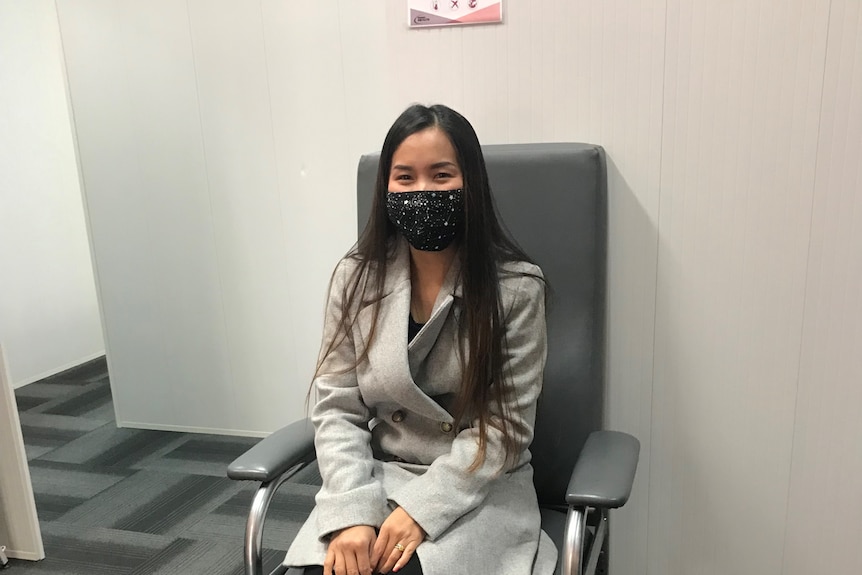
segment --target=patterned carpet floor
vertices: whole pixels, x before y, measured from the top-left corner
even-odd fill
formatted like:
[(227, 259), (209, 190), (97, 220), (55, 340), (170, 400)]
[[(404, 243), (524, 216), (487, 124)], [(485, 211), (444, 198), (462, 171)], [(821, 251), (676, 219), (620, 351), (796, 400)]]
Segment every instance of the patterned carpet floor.
[[(112, 574), (117, 575), (171, 574), (202, 575), (242, 574), (242, 544), (246, 517), (256, 484), (230, 481), (225, 474), (227, 464), (259, 440), (248, 438), (127, 429), (116, 427), (106, 364), (103, 358), (15, 390), (46, 554), (43, 562), (11, 561), (9, 573), (68, 575)], [(309, 467), (282, 486), (269, 509), (264, 540), (266, 573), (277, 565), (311, 508), (320, 480), (316, 467)]]

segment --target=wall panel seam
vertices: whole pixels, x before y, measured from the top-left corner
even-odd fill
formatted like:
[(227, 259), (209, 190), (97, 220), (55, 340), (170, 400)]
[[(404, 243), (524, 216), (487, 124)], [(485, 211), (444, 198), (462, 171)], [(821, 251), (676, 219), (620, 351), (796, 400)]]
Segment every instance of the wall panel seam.
[(793, 477), (792, 473), (796, 448), (796, 425), (799, 413), (799, 391), (802, 367), (805, 327), (807, 322), (808, 302), (808, 292), (813, 230), (818, 178), (820, 152), (822, 143), (821, 138), (822, 130), (825, 83), (829, 53), (833, 0), (829, 0), (827, 9), (826, 28), (820, 84), (817, 130), (811, 193), (810, 200), (807, 245), (804, 268), (804, 281), (803, 285), (799, 345), (795, 383), (792, 433), (790, 439), (790, 456), (788, 470), (787, 494), (785, 506), (784, 532), (782, 541), (781, 562), (783, 574), (786, 568), (788, 523), (793, 487)]
[[(653, 304), (651, 370), (649, 384), (650, 406), (650, 416), (649, 447), (651, 456), (654, 443), (655, 427), (653, 423), (655, 408), (656, 353), (657, 323), (659, 292), (659, 277), (661, 226), (661, 216), (664, 143), (668, 56), (668, 38), (669, 28), (668, 24), (669, 0), (664, 0), (664, 21), (661, 96), (661, 111), (659, 121), (658, 182), (658, 195), (656, 203), (655, 226), (656, 230)], [(648, 460), (650, 472), (646, 475), (646, 491), (647, 495), (646, 514), (646, 540), (647, 560), (644, 566), (644, 572), (649, 572), (649, 555), (651, 530), (649, 526), (652, 507), (651, 497), (652, 461)]]
[[(282, 240), (284, 242), (285, 254), (289, 253), (290, 248), (287, 233), (288, 227), (285, 222), (284, 209), (282, 198), (283, 189), (282, 184), (283, 180), (281, 162), (278, 161), (278, 148), (276, 142), (273, 100), (271, 88), (268, 48), (265, 20), (263, 6), (263, 0), (259, 0), (259, 5), (261, 21), (261, 31), (264, 71), (269, 109), (271, 142), (275, 166), (276, 194)], [(291, 283), (286, 281), (284, 288), (287, 301), (294, 301), (291, 291)], [(295, 352), (295, 345), (290, 345), (291, 352)], [(235, 383), (232, 377), (230, 383)], [(294, 362), (297, 360), (294, 354)], [(286, 261), (282, 264), (287, 265)]]
[(207, 151), (203, 129), (203, 119), (201, 110), (200, 85), (197, 68), (195, 45), (191, 21), (191, 11), (189, 5), (189, 0), (185, 1), (190, 46), (192, 53), (192, 64), (195, 83), (195, 95), (198, 114), (199, 130), (206, 188), (207, 202), (209, 207), (211, 232), (216, 264), (216, 275), (218, 279), (219, 298), (221, 306), (221, 317), (224, 325), (228, 351), (226, 355), (226, 360), (228, 368), (228, 377), (233, 398), (233, 404), (237, 405), (236, 389), (232, 356), (230, 352), (231, 347), (229, 343), (231, 335), (228, 325), (224, 299), (223, 276), (222, 264), (217, 243), (215, 241), (215, 215), (213, 209)]

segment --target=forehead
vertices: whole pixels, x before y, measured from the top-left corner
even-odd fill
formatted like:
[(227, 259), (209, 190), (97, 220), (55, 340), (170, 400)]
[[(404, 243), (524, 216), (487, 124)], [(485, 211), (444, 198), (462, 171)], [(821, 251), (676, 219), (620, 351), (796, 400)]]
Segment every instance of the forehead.
[(449, 161), (457, 164), (457, 155), (449, 138), (443, 131), (436, 127), (431, 127), (408, 136), (397, 148), (393, 156), (393, 165), (409, 165)]

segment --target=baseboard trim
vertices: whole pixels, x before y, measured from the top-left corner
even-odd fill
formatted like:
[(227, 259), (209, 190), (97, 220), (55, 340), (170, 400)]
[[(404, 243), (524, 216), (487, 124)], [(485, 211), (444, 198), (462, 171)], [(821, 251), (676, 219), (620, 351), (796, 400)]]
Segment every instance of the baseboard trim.
[(61, 366), (54, 368), (35, 376), (33, 376), (17, 382), (13, 382), (13, 389), (17, 389), (30, 384), (58, 374), (99, 358), (105, 356), (105, 349), (93, 354), (82, 358)]
[(7, 557), (15, 559), (31, 561), (39, 561), (44, 559), (45, 557), (44, 553), (40, 555), (36, 553), (28, 551), (21, 551), (9, 549), (4, 550)]
[(257, 437), (262, 438), (268, 436), (272, 432), (264, 431), (244, 430), (213, 428), (157, 424), (128, 421), (117, 421), (117, 426), (123, 428), (190, 433), (247, 437)]

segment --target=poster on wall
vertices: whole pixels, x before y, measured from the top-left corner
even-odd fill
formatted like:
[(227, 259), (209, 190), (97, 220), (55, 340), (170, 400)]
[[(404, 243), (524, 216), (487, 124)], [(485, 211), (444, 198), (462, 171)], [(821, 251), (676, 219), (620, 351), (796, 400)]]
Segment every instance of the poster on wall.
[(434, 27), (473, 24), (502, 23), (502, 0), (408, 0), (408, 10), (409, 26), (413, 28)]

